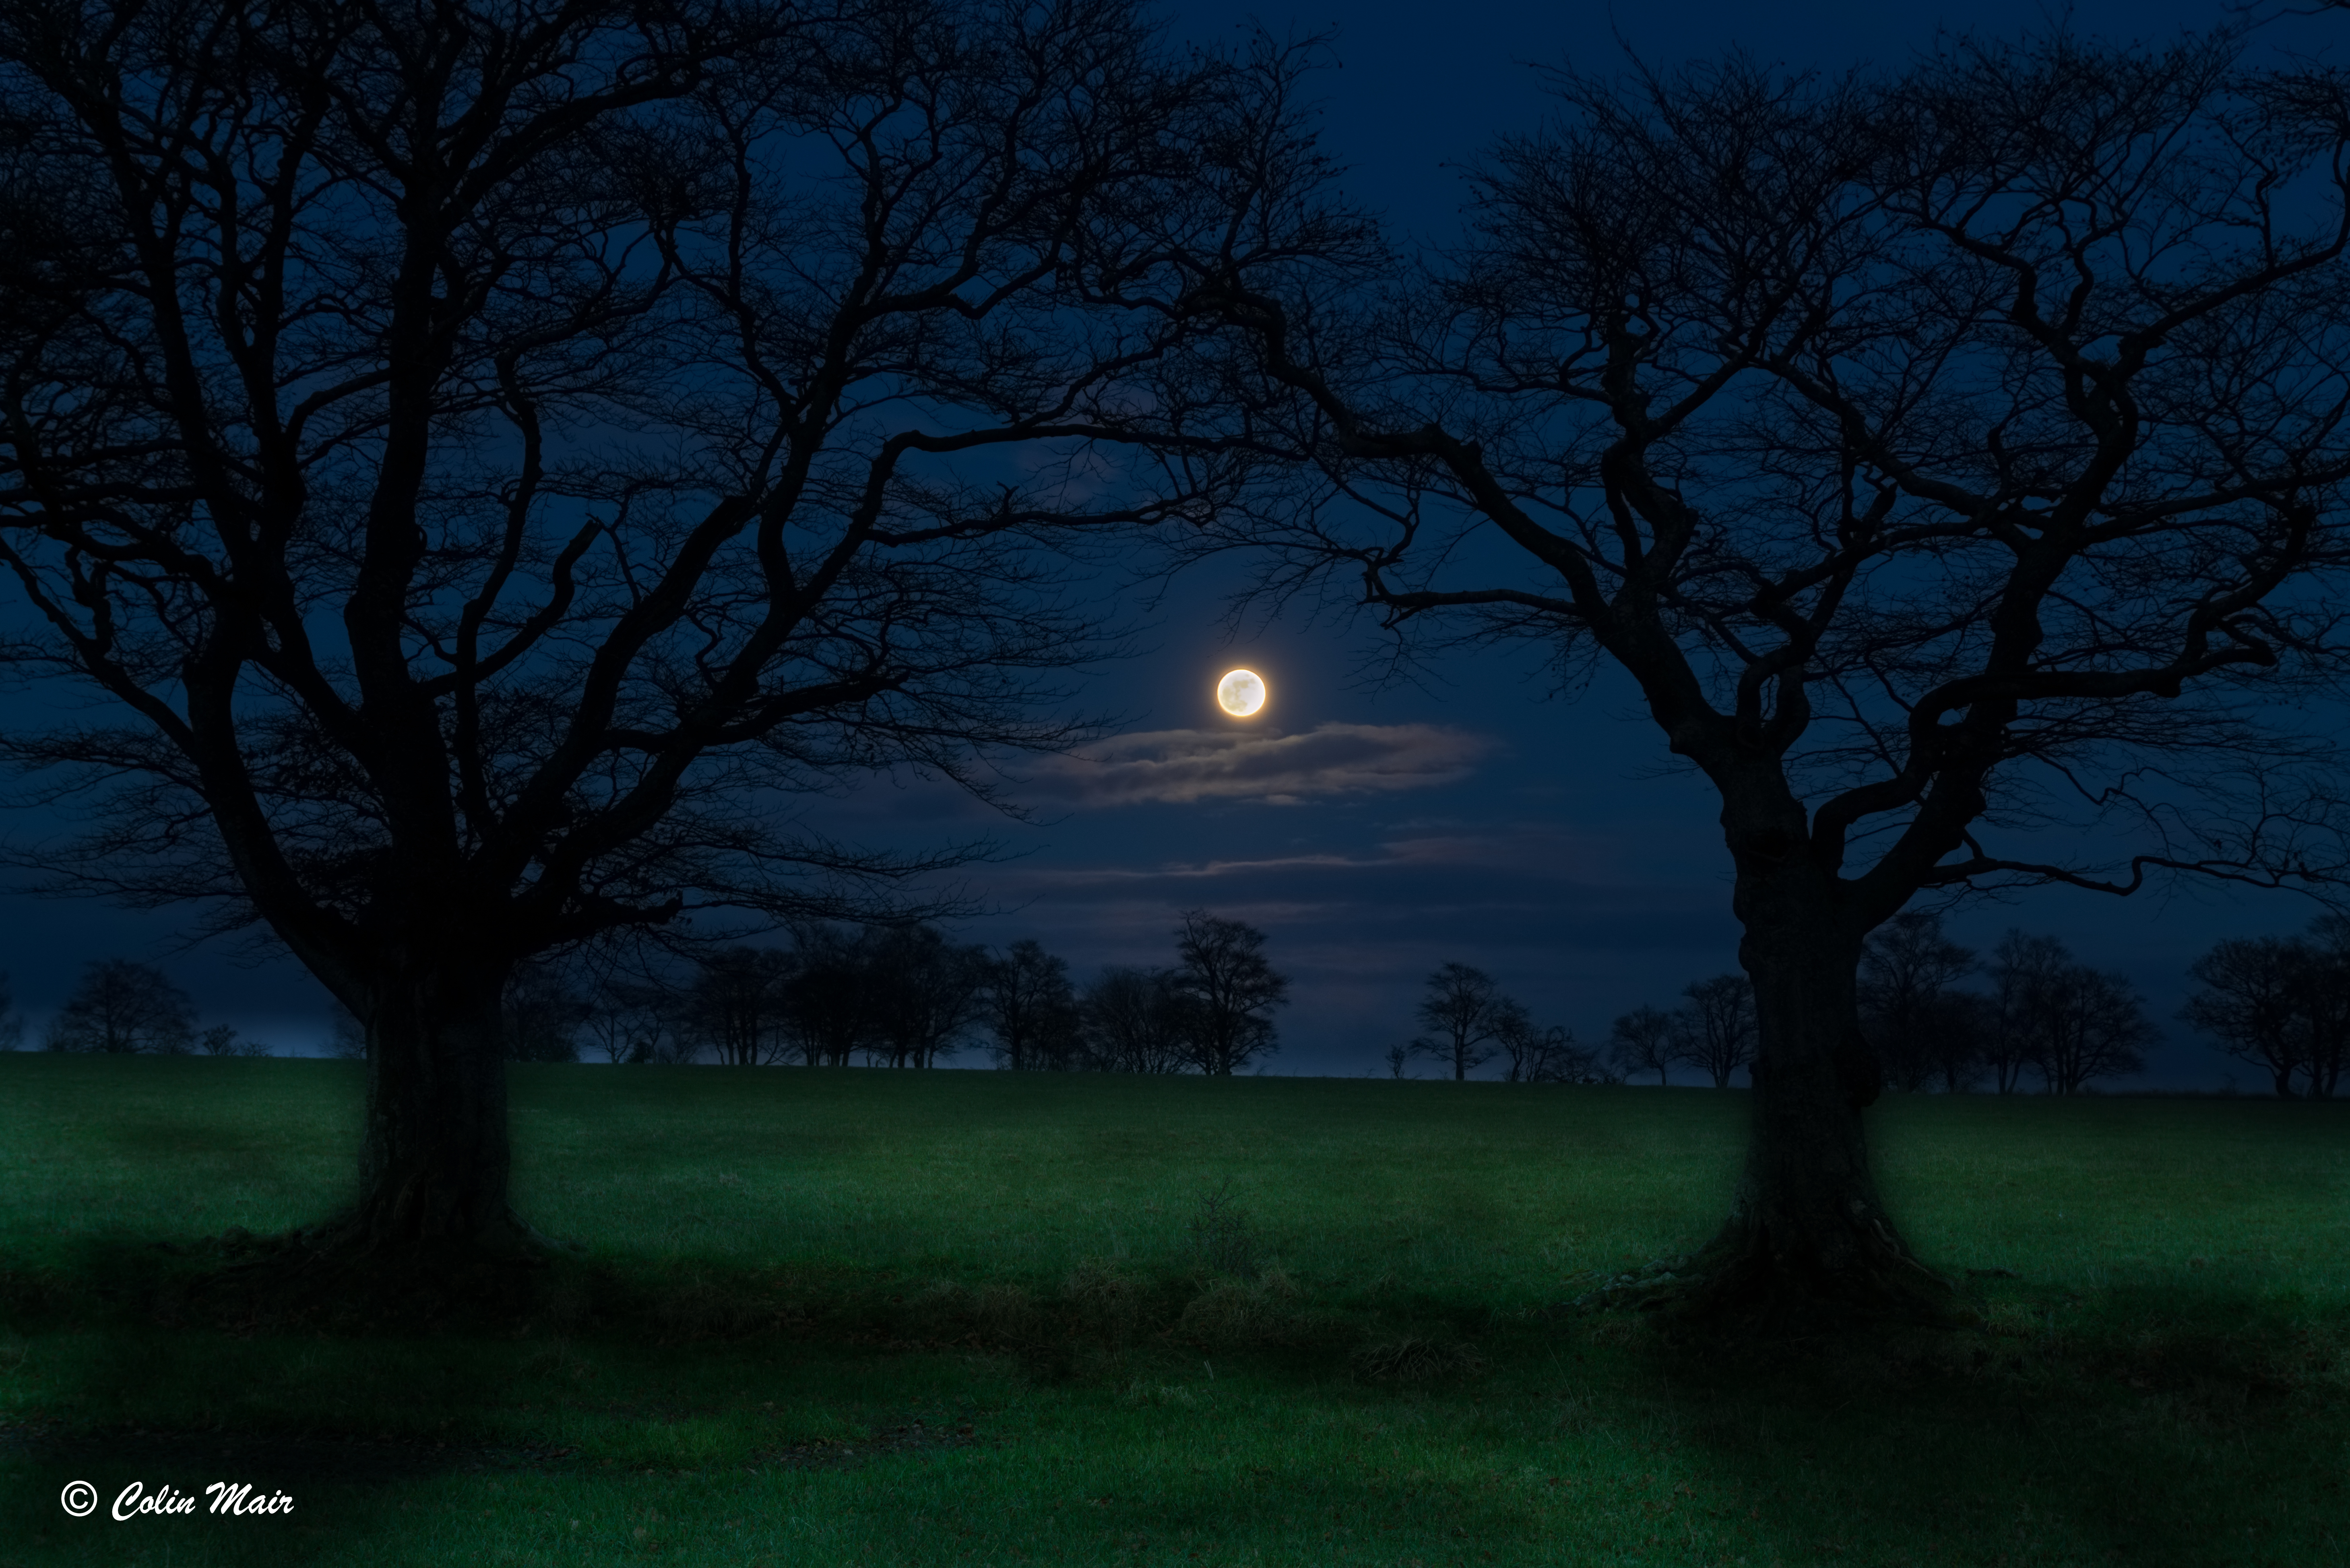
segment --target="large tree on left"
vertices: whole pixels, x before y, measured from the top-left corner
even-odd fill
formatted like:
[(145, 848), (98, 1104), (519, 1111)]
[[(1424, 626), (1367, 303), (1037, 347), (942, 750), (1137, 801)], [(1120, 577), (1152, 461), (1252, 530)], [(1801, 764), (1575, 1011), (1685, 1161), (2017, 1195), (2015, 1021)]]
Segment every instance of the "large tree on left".
[(1055, 745), (1075, 732), (1041, 697), (1088, 643), (1041, 549), (1055, 529), (1199, 514), (1246, 480), (1245, 436), (1194, 403), (1190, 319), (1161, 257), (1209, 249), (1250, 272), (1357, 241), (1345, 221), (1295, 207), (1240, 230), (1222, 220), (1248, 193), (1232, 124), (1265, 72), (1166, 46), (1123, 0), (1013, 6), (865, 0), (816, 8), (701, 0), (23, 0), (0, 20), (0, 561), (16, 596), (6, 646), (18, 669), (96, 688), (88, 721), (5, 741), (36, 784), (85, 809), (84, 834), (38, 848), (52, 884), (154, 901), (196, 898), (285, 944), (365, 1025), (369, 1090), (356, 1199), (314, 1239), (335, 1251), (509, 1251), (530, 1238), (510, 1211), (499, 993), (522, 960), (717, 906), (776, 919), (862, 913), (922, 858), (858, 854), (795, 828), (794, 803), (855, 774), (911, 765), (983, 787), (990, 750)]

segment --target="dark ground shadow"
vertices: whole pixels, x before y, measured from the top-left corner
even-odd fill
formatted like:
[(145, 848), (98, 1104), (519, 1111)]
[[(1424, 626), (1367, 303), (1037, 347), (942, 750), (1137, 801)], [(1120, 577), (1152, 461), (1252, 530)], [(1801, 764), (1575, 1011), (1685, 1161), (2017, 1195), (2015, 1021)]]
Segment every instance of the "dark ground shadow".
[(1951, 1331), (1878, 1331), (1819, 1342), (1720, 1345), (1649, 1337), (1615, 1319), (1673, 1407), (1675, 1427), (1721, 1482), (1719, 1514), (1801, 1515), (1812, 1541), (1776, 1541), (1782, 1553), (1808, 1545), (1821, 1561), (2312, 1566), (2349, 1561), (2343, 1521), (2350, 1518), (2350, 1310), (2285, 1306), (2249, 1293), (2116, 1291), (2086, 1297), (2018, 1282), (1971, 1293), (1981, 1324)]
[[(414, 1526), (410, 1500), (447, 1479), (571, 1477), (598, 1463), (562, 1445), (484, 1441), (531, 1392), (526, 1366), (557, 1337), (643, 1360), (658, 1349), (726, 1373), (770, 1354), (998, 1353), (1036, 1382), (1086, 1381), (1088, 1360), (1119, 1346), (1187, 1345), (1206, 1301), (1223, 1303), (1222, 1332), (1258, 1335), (1229, 1355), (1300, 1389), (1352, 1378), (1366, 1400), (1450, 1400), (1513, 1441), (1556, 1442), (1582, 1428), (1657, 1434), (1695, 1481), (1646, 1501), (1645, 1563), (2074, 1564), (2304, 1566), (2345, 1562), (2338, 1520), (2350, 1516), (2350, 1312), (2213, 1289), (2073, 1295), (2022, 1281), (1980, 1281), (1970, 1293), (1978, 1324), (1952, 1331), (1879, 1331), (1812, 1342), (1676, 1341), (1634, 1312), (1454, 1324), (1474, 1345), (1405, 1388), (1355, 1325), (1226, 1286), (1094, 1284), (1060, 1301), (1008, 1306), (981, 1293), (921, 1301), (849, 1280), (816, 1303), (778, 1301), (771, 1282), (745, 1274), (629, 1275), (561, 1261), (473, 1297), (441, 1287), (280, 1296), (233, 1270), (246, 1249), (172, 1251), (118, 1238), (89, 1246), (68, 1268), (0, 1276), (0, 1324), (36, 1342), (70, 1340), (73, 1354), (36, 1393), (47, 1421), (0, 1428), (0, 1564), (64, 1562), (220, 1563), (302, 1563)], [(377, 1427), (364, 1391), (345, 1412), (258, 1425), (234, 1414), (238, 1377), (292, 1379), (306, 1364), (359, 1366), (371, 1356), (400, 1367), (443, 1431)], [(848, 1437), (743, 1448), (742, 1469), (813, 1471), (859, 1468), (934, 1449), (995, 1445), (983, 1419), (896, 1417)], [(106, 1508), (131, 1480), (195, 1490), (217, 1479), (294, 1492), (291, 1519), (109, 1521)], [(1334, 1473), (1309, 1479), (1318, 1507), (1367, 1516), (1397, 1504), (1396, 1480)], [(1228, 1504), (1202, 1485), (1154, 1499), (1157, 1527), (1214, 1531)], [(1428, 1493), (1465, 1542), (1523, 1523)], [(73, 1479), (92, 1482), (101, 1501), (94, 1519), (68, 1520), (57, 1494)], [(655, 1414), (631, 1391), (628, 1417)]]

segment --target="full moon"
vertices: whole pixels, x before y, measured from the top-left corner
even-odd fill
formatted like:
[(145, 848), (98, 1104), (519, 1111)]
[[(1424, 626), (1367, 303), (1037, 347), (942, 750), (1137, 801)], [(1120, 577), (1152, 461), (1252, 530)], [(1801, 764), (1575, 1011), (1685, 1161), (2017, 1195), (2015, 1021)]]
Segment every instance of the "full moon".
[(1266, 701), (1267, 689), (1264, 681), (1257, 673), (1246, 669), (1235, 669), (1223, 675), (1216, 689), (1217, 701), (1224, 711), (1235, 717), (1249, 717), (1258, 712)]

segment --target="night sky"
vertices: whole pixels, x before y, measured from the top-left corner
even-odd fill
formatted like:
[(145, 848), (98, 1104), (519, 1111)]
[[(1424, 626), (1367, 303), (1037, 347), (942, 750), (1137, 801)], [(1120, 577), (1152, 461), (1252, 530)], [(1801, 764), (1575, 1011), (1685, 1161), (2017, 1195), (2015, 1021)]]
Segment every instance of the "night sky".
[[(1426, 972), (1449, 959), (1485, 967), (1546, 1021), (1602, 1039), (1611, 1017), (1643, 1002), (1671, 1005), (1684, 982), (1734, 968), (1735, 930), (1711, 792), (1695, 776), (1666, 772), (1662, 743), (1619, 679), (1561, 701), (1523, 655), (1452, 655), (1409, 685), (1377, 681), (1378, 638), (1368, 624), (1248, 621), (1229, 642), (1218, 619), (1238, 572), (1187, 576), (1146, 617), (1138, 656), (1084, 675), (1079, 706), (1120, 715), (1120, 736), (1087, 761), (1032, 763), (1015, 794), (1036, 808), (1034, 824), (1007, 823), (957, 795), (909, 781), (870, 785), (824, 811), (826, 824), (869, 841), (913, 846), (992, 829), (1012, 858), (967, 872), (968, 888), (999, 910), (960, 927), (967, 941), (1036, 937), (1086, 978), (1106, 962), (1168, 963), (1177, 912), (1196, 905), (1261, 926), (1295, 987), (1274, 1072), (1382, 1074), (1385, 1048), (1412, 1033), (1409, 1012)], [(1326, 147), (1350, 169), (1349, 189), (1407, 241), (1445, 238), (1461, 197), (1457, 167), (1501, 132), (1534, 127), (1545, 111), (1537, 67), (1568, 61), (1603, 70), (1622, 58), (1610, 32), (1663, 66), (1739, 44), (1762, 57), (1835, 69), (1866, 59), (1896, 65), (1946, 24), (2012, 34), (2043, 19), (2037, 5), (1682, 5), (1677, 7), (1392, 4), (1291, 9), (1177, 6), (1177, 30), (1212, 44), (1252, 16), (1278, 33), (1336, 26), (1340, 68), (1325, 74)], [(2082, 959), (2130, 974), (2168, 1032), (2143, 1086), (2217, 1085), (2231, 1065), (2171, 1020), (2186, 992), (2185, 966), (2220, 936), (2300, 928), (2317, 911), (2297, 896), (2206, 893), (2124, 900), (2060, 888), (1956, 912), (1953, 934), (1986, 950), (2010, 925), (2061, 935)], [(174, 952), (179, 918), (0, 898), (16, 999), (35, 1026), (91, 958), (156, 959), (192, 992), (209, 1022), (226, 1019), (285, 1052), (313, 1049), (325, 1033), (325, 995), (290, 962), (240, 969), (213, 949)], [(2077, 33), (2157, 40), (2223, 19), (2221, 5), (2095, 1), (2072, 10)], [(1214, 680), (1238, 663), (1268, 677), (1272, 703), (1247, 724), (1223, 719), (1211, 701)], [(2338, 54), (2350, 43), (2350, 16), (2288, 20), (2264, 34), (2271, 46)]]

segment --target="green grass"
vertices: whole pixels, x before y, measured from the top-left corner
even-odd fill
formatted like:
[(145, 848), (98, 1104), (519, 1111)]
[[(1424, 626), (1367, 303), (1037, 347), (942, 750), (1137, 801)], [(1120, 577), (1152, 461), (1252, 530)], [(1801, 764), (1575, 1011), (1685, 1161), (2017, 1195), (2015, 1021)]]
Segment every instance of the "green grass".
[[(221, 1259), (200, 1242), (236, 1226), (265, 1233), (322, 1216), (349, 1179), (360, 1085), (348, 1064), (0, 1055), (0, 1563), (1091, 1564), (2338, 1563), (2350, 1557), (2350, 1107), (2241, 1100), (1908, 1098), (1875, 1116), (1887, 1191), (1921, 1251), (1971, 1282), (1981, 1328), (1724, 1354), (1658, 1342), (1638, 1317), (1559, 1309), (1596, 1280), (1700, 1242), (1723, 1210), (1742, 1134), (1742, 1095), (1440, 1084), (526, 1067), (513, 1074), (519, 1207), (582, 1259), (545, 1272), (527, 1318), (272, 1325), (185, 1303), (179, 1292)], [(69, 1520), (56, 1500), (78, 1477), (111, 1498), (133, 1478), (192, 1491), (224, 1478), (295, 1495), (290, 1518)]]

